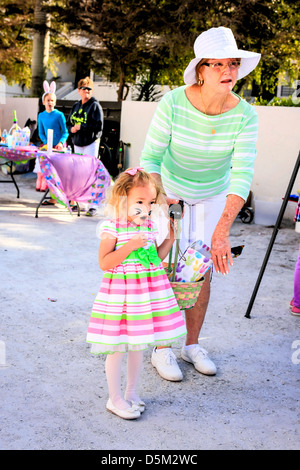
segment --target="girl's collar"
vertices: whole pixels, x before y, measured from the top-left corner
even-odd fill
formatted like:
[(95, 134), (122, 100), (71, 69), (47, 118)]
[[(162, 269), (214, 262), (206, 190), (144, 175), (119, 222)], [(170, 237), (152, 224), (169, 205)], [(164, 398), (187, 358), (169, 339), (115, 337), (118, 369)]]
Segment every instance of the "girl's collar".
[(152, 223), (151, 219), (149, 219), (142, 225), (138, 225), (133, 222), (132, 222), (127, 219), (117, 218), (116, 220), (115, 218), (115, 223), (117, 223), (119, 225), (129, 225), (133, 227), (139, 229), (137, 228), (142, 227), (151, 228)]
[(150, 228), (151, 224), (151, 223), (150, 219), (147, 219), (144, 224), (138, 225), (134, 222), (127, 219), (127, 223), (132, 226), (136, 228), (144, 227), (149, 228)]

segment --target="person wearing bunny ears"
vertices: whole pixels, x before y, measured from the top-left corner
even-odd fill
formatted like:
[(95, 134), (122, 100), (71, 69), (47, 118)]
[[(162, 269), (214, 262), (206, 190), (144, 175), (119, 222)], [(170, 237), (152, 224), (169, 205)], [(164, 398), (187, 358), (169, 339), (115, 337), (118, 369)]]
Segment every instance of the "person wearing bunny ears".
[[(66, 124), (66, 120), (63, 113), (55, 109), (56, 101), (56, 97), (55, 93), (56, 89), (56, 84), (53, 80), (50, 85), (46, 80), (43, 82), (44, 92), (42, 99), (43, 105), (45, 106), (45, 110), (38, 115), (38, 129), (39, 137), (45, 146), (47, 143), (47, 137), (48, 129), (53, 129), (53, 147), (58, 150), (62, 150), (68, 137), (69, 133)], [(41, 172), (38, 159), (37, 158), (34, 171), (37, 173), (36, 190), (39, 191), (46, 191), (47, 187), (46, 181)], [(42, 204), (55, 204), (54, 200), (47, 201)]]

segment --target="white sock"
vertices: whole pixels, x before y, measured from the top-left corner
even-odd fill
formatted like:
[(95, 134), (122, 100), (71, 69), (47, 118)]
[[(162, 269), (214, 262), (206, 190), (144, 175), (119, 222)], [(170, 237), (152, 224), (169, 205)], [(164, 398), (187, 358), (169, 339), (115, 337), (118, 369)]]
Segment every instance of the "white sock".
[(183, 346), (186, 347), (184, 348), (188, 350), (189, 349), (195, 346), (196, 345), (200, 344), (198, 343), (194, 344), (188, 345)]
[(125, 353), (116, 352), (112, 354), (108, 354), (106, 359), (105, 366), (106, 375), (108, 386), (109, 396), (114, 406), (120, 409), (124, 410), (130, 408), (131, 405), (124, 399), (121, 389), (121, 372), (122, 360)]
[(138, 382), (140, 374), (142, 369), (143, 361), (143, 351), (128, 351), (127, 370), (127, 383), (125, 395), (126, 400), (131, 401), (141, 401), (137, 391)]

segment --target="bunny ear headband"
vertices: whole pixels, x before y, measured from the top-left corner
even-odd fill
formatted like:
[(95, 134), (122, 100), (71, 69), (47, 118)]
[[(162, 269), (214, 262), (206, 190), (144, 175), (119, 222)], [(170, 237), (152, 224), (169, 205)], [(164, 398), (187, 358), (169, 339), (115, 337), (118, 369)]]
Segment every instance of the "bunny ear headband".
[(46, 94), (50, 93), (55, 95), (56, 87), (56, 82), (54, 81), (53, 80), (49, 86), (48, 80), (47, 82), (46, 79), (43, 83), (43, 87), (45, 92), (42, 97), (42, 101), (43, 101)]

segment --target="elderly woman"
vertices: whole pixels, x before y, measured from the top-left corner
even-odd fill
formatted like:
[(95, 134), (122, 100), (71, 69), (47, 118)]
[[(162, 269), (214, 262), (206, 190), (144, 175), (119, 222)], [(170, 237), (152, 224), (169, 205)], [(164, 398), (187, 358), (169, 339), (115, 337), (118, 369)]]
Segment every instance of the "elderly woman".
[[(78, 83), (78, 91), (81, 99), (74, 104), (67, 121), (67, 127), (71, 136), (75, 151), (77, 153), (94, 156), (98, 159), (100, 139), (102, 134), (103, 124), (103, 111), (98, 101), (92, 96), (93, 90), (93, 81), (88, 77), (81, 79)], [(86, 214), (87, 216), (95, 216), (97, 211), (96, 207), (90, 207)]]
[[(260, 59), (260, 54), (238, 49), (232, 31), (224, 27), (210, 29), (199, 35), (194, 44), (195, 58), (191, 60), (184, 74), (185, 86), (174, 89), (165, 95), (158, 106), (147, 135), (141, 158), (141, 165), (157, 179), (163, 186), (168, 204), (184, 201), (184, 212), (181, 241), (181, 250), (185, 250), (189, 244), (201, 238), (210, 248), (216, 273), (228, 274), (232, 260), (229, 233), (234, 220), (247, 199), (253, 175), (254, 162), (256, 155), (257, 125), (257, 115), (254, 108), (232, 91), (237, 80), (243, 78), (256, 67)], [(186, 344), (182, 347), (181, 356), (185, 361), (192, 363), (199, 372), (209, 375), (216, 374), (216, 366), (208, 356), (208, 352), (199, 346), (198, 339), (208, 305), (210, 293), (210, 275), (208, 271), (195, 306), (185, 312), (187, 331)], [(154, 348), (152, 355), (152, 364), (163, 378), (176, 381), (181, 380), (182, 375), (171, 348)]]

